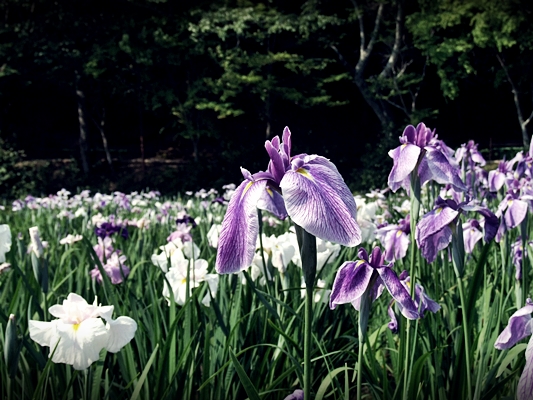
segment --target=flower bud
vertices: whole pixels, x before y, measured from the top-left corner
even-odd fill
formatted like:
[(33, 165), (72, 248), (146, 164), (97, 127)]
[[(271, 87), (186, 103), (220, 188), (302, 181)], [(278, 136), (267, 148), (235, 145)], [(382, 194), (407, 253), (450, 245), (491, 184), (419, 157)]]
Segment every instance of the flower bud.
[(5, 333), (4, 350), (4, 357), (7, 367), (8, 374), (11, 379), (14, 379), (17, 371), (20, 352), (22, 342), (17, 335), (16, 323), (14, 314), (11, 314), (9, 317)]

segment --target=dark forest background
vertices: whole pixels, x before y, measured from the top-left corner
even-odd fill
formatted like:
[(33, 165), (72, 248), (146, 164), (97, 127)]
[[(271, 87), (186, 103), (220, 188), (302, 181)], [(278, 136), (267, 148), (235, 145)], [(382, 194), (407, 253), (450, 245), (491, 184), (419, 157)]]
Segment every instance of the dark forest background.
[(239, 165), (254, 172), (266, 168), (268, 160), (263, 141), (291, 127), (294, 152), (318, 153), (331, 159), (355, 191), (383, 185), (392, 164), (386, 152), (396, 146), (405, 124), (423, 121), (453, 148), (471, 139), (479, 143), (487, 159), (498, 159), (509, 146), (529, 146), (529, 123), (533, 109), (533, 3), (529, 0), (400, 0), (396, 1), (334, 0), (310, 1), (254, 0), (213, 1), (197, 0), (3, 0), (0, 4), (0, 196), (48, 193), (63, 187), (130, 191), (148, 187), (168, 194), (240, 181)]

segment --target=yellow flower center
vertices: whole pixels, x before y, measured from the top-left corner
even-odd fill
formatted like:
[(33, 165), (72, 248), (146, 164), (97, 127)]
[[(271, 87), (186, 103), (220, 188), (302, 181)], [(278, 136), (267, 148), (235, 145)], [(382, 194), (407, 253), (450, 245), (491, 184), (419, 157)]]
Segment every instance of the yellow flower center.
[(78, 323), (73, 325), (73, 330), (76, 331), (79, 329), (79, 325), (81, 324)]

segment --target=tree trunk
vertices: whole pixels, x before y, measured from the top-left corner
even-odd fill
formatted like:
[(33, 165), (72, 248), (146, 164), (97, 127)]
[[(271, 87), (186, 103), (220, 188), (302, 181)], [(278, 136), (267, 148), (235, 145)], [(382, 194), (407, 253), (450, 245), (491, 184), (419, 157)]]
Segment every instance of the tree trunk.
[(114, 170), (113, 168), (111, 155), (109, 149), (107, 140), (104, 129), (105, 119), (105, 109), (102, 109), (102, 115), (101, 120), (99, 125), (97, 125), (101, 135), (102, 141), (103, 146), (106, 157), (107, 162), (110, 168), (112, 174), (114, 175)]
[(85, 175), (88, 175), (89, 171), (89, 166), (87, 156), (88, 147), (87, 142), (87, 127), (85, 113), (85, 97), (83, 92), (79, 86), (79, 76), (77, 73), (76, 78), (76, 89), (77, 103), (79, 126), (79, 139), (80, 155), (81, 159), (82, 169)]

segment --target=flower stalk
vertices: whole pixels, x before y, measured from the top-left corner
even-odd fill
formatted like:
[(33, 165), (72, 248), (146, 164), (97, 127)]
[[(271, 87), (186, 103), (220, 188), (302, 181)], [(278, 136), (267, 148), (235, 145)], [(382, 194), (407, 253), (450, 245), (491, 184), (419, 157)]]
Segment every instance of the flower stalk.
[(312, 372), (311, 365), (313, 305), (313, 292), (316, 275), (317, 258), (316, 247), (316, 238), (299, 226), (295, 224), (296, 233), (299, 246), (302, 263), (302, 268), (306, 287), (305, 306), (304, 345), (304, 399), (311, 399)]

